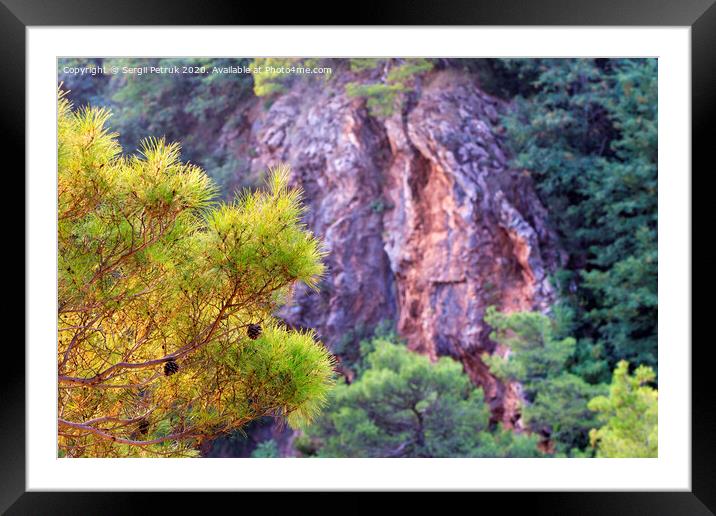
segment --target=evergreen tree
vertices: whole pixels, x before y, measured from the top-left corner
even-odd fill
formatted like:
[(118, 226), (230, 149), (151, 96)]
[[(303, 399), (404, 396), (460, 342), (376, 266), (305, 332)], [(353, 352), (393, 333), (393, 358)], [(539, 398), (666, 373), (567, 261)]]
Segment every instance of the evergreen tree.
[(630, 376), (627, 361), (621, 361), (615, 369), (608, 396), (599, 396), (590, 401), (589, 408), (599, 413), (599, 421), (605, 424), (598, 429), (592, 429), (590, 436), (592, 445), (596, 447), (597, 457), (658, 457), (658, 391), (648, 385), (655, 380), (654, 370), (645, 366), (640, 366)]
[(495, 329), (490, 338), (510, 348), (509, 354), (504, 358), (497, 355), (484, 355), (484, 360), (496, 376), (504, 380), (520, 382), (526, 402), (522, 409), (523, 419), (531, 431), (548, 437), (556, 443), (558, 453), (573, 452), (588, 445), (589, 430), (596, 425), (596, 417), (588, 408), (589, 399), (604, 391), (602, 386), (590, 385), (580, 377), (568, 371), (567, 364), (575, 350), (575, 340), (570, 337), (559, 339), (555, 338), (554, 322), (543, 314), (530, 312), (503, 314), (490, 307), (484, 319)]
[[(202, 440), (229, 433), (264, 415), (285, 417), (291, 425), (301, 425), (316, 417), (333, 381), (332, 358), (311, 332), (288, 331), (271, 316), (285, 302), (297, 281), (314, 288), (323, 271), (321, 243), (301, 225), (301, 192), (287, 188), (287, 168), (274, 170), (265, 191), (245, 192), (230, 204), (216, 205), (213, 200), (216, 189), (200, 168), (180, 162), (178, 146), (154, 139), (145, 140), (140, 155), (123, 157), (116, 136), (107, 129), (108, 110), (85, 108), (74, 111), (62, 96), (58, 102), (58, 373), (59, 379), (58, 414), (59, 450), (60, 456), (193, 456)], [(251, 324), (260, 325), (260, 335), (246, 333)]]
[(349, 60), (352, 72), (375, 71), (381, 75), (371, 82), (359, 81), (351, 82), (346, 85), (346, 92), (349, 96), (365, 98), (367, 106), (372, 115), (382, 117), (390, 116), (397, 109), (401, 109), (407, 95), (414, 91), (421, 76), (433, 68), (433, 64), (430, 60), (421, 58), (391, 59), (358, 58)]
[[(567, 269), (559, 277), (564, 297), (576, 311), (575, 335), (580, 341), (579, 360), (590, 362), (608, 358), (608, 369), (597, 363), (578, 364), (577, 368), (589, 374), (601, 373), (600, 381), (608, 381), (606, 374), (621, 358), (656, 368), (657, 347), (657, 59), (508, 59), (493, 63), (504, 90), (515, 94), (513, 109), (504, 118), (508, 142), (515, 157), (513, 165), (530, 171), (570, 259)], [(593, 353), (583, 348), (596, 347)]]
[(538, 457), (537, 438), (518, 434), (499, 428), (493, 435), (488, 431), (489, 409), (484, 401), (481, 389), (474, 387), (458, 362), (446, 357), (440, 358), (433, 364), (427, 357), (415, 353), (385, 337), (380, 337), (373, 340), (365, 360), (365, 369), (352, 384), (338, 384), (332, 393), (330, 403), (316, 422), (306, 429), (307, 438), (303, 438), (299, 443), (301, 450), (318, 449), (312, 452), (322, 457)]

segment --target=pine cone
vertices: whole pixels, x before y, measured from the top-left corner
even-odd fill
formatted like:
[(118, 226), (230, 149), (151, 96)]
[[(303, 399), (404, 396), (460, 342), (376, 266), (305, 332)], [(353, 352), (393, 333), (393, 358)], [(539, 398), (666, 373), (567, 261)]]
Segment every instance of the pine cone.
[(164, 365), (164, 372), (165, 376), (169, 376), (179, 371), (179, 366), (175, 361), (174, 359), (169, 359)]
[(247, 334), (250, 339), (255, 340), (261, 336), (262, 330), (261, 326), (258, 324), (249, 324), (247, 330)]
[(137, 428), (140, 435), (145, 435), (148, 433), (150, 425), (147, 419), (142, 419), (139, 423)]

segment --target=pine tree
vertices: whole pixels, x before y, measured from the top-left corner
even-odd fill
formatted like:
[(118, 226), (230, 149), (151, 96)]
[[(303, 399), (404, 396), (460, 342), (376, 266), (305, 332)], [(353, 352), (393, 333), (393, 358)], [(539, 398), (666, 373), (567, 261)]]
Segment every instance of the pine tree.
[(338, 384), (332, 393), (331, 401), (319, 418), (306, 429), (306, 435), (298, 442), (299, 448), (322, 457), (535, 457), (541, 455), (537, 448), (537, 437), (521, 435), (499, 427), (495, 432), (489, 432), (489, 409), (484, 400), (482, 390), (472, 385), (459, 362), (445, 356), (432, 363), (428, 357), (412, 352), (389, 337), (379, 337), (363, 343), (362, 348), (367, 352), (359, 377), (350, 384)]
[(599, 413), (599, 420), (605, 424), (598, 429), (591, 429), (590, 436), (591, 444), (596, 447), (598, 457), (658, 457), (658, 391), (649, 385), (655, 380), (654, 370), (646, 366), (638, 366), (631, 376), (628, 371), (630, 365), (625, 361), (621, 361), (614, 372), (608, 396), (599, 396), (590, 401), (589, 408)]
[(379, 117), (387, 117), (402, 107), (407, 95), (414, 91), (420, 77), (433, 68), (433, 64), (430, 60), (422, 58), (390, 59), (357, 58), (349, 60), (352, 72), (373, 71), (380, 71), (380, 79), (366, 83), (362, 81), (350, 82), (346, 84), (346, 92), (349, 96), (365, 98), (367, 107), (372, 115)]
[[(145, 140), (139, 155), (126, 156), (106, 124), (111, 114), (105, 109), (84, 108), (75, 111), (61, 95), (58, 102), (58, 379), (58, 425), (60, 456), (195, 456), (202, 440), (229, 433), (265, 415), (285, 418), (297, 427), (316, 417), (333, 382), (332, 358), (312, 332), (288, 331), (271, 316), (288, 298), (297, 281), (314, 288), (323, 272), (321, 243), (301, 225), (301, 193), (287, 187), (288, 171), (284, 166), (273, 171), (264, 191), (244, 192), (229, 204), (215, 204), (216, 188), (200, 168), (180, 161), (179, 146), (154, 139)], [(247, 336), (248, 326), (260, 322), (262, 331), (254, 340)]]
[(483, 358), (495, 375), (504, 380), (520, 382), (524, 398), (522, 415), (527, 427), (533, 432), (547, 436), (555, 443), (558, 453), (568, 453), (587, 447), (589, 430), (596, 425), (596, 417), (588, 408), (588, 400), (605, 391), (602, 385), (590, 385), (580, 377), (569, 372), (567, 365), (575, 350), (575, 340), (570, 337), (562, 339), (557, 338), (555, 324), (550, 318), (540, 313), (530, 312), (503, 314), (490, 307), (484, 319), (494, 328), (491, 338), (510, 349), (510, 353), (504, 358), (497, 355), (487, 356)]

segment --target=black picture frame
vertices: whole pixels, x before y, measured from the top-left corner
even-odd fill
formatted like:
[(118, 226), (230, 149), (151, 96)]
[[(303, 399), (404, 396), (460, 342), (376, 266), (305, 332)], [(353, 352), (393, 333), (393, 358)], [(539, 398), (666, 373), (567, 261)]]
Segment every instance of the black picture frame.
[[(692, 78), (692, 168), (706, 172), (716, 115), (716, 30), (716, 0), (519, 0), (462, 0), (446, 2), (415, 1), (409, 2), (390, 1), (357, 3), (339, 19), (323, 20), (329, 25), (474, 25), (691, 26)], [(119, 2), (101, 2), (97, 0), (0, 0), (0, 61), (4, 70), (0, 100), (0, 115), (3, 155), (21, 156), (21, 164), (13, 170), (23, 167), (25, 142), (25, 96), (26, 48), (25, 29), (29, 26), (147, 25), (243, 25), (316, 24), (320, 22), (319, 8), (302, 3), (278, 4), (216, 0), (210, 3), (185, 0), (126, 0)], [(468, 502), (483, 507), (486, 501), (499, 503), (501, 510), (520, 507), (520, 512), (534, 514), (617, 514), (638, 515), (716, 514), (716, 460), (715, 445), (716, 413), (711, 395), (709, 343), (703, 340), (692, 345), (692, 490), (688, 492), (665, 492), (473, 493), (481, 500)], [(0, 510), (8, 510), (8, 514), (112, 514), (118, 512), (143, 512), (148, 493), (102, 493), (25, 492), (25, 354), (21, 346), (8, 347), (16, 356), (10, 358), (0, 378), (0, 458)], [(185, 508), (198, 498), (174, 492), (171, 511), (178, 507)], [(226, 497), (238, 495), (212, 493), (212, 499), (224, 502)], [(352, 508), (361, 509), (360, 501), (351, 501)], [(26, 277), (33, 272), (25, 268)]]

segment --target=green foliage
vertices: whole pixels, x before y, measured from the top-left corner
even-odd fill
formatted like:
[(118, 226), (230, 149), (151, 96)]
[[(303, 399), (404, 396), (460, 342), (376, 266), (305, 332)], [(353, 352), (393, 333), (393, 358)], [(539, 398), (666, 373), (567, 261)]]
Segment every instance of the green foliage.
[(609, 363), (607, 359), (607, 353), (605, 349), (604, 343), (600, 342), (595, 343), (589, 339), (580, 339), (576, 344), (575, 351), (569, 362), (569, 370), (591, 384), (607, 383), (610, 377)]
[(358, 352), (356, 356), (348, 356), (348, 366), (355, 371), (358, 376), (370, 367), (367, 357), (374, 351), (378, 342), (386, 341), (402, 344), (398, 335), (395, 321), (388, 319), (383, 319), (377, 324), (373, 330), (372, 335), (362, 335), (356, 347)]
[[(657, 353), (657, 59), (508, 59), (498, 65), (521, 81), (531, 77), (530, 85), (519, 90), (513, 102), (515, 109), (505, 116), (504, 123), (515, 158), (513, 166), (531, 171), (542, 199), (553, 216), (551, 220), (571, 258), (567, 268), (572, 274), (563, 276), (563, 297), (577, 310), (575, 336), (599, 347), (598, 355), (607, 357), (610, 368), (622, 358), (656, 367)], [(589, 360), (590, 353), (581, 353), (581, 359)]]
[(415, 90), (418, 77), (432, 69), (433, 65), (429, 60), (420, 58), (408, 58), (404, 59), (350, 59), (351, 70), (355, 72), (382, 70), (381, 78), (377, 82), (366, 83), (362, 81), (351, 82), (346, 85), (346, 91), (349, 96), (365, 98), (370, 112), (375, 116), (389, 116), (401, 106), (406, 94)]
[(530, 312), (503, 314), (491, 307), (487, 310), (485, 321), (495, 329), (491, 336), (493, 340), (510, 348), (507, 357), (485, 355), (483, 359), (496, 376), (504, 380), (515, 381), (521, 384), (526, 403), (522, 410), (524, 421), (532, 431), (548, 435), (556, 442), (558, 451), (567, 452), (575, 448), (584, 448), (588, 443), (589, 430), (595, 426), (597, 420), (587, 405), (590, 399), (603, 391), (602, 387), (590, 385), (577, 375), (568, 372), (567, 365), (575, 350), (575, 340), (570, 337), (559, 339), (555, 338), (556, 329), (553, 321), (543, 314)]
[[(311, 332), (288, 331), (271, 315), (287, 301), (291, 290), (299, 281), (314, 288), (323, 272), (321, 243), (300, 223), (303, 212), (300, 192), (288, 188), (286, 167), (273, 171), (264, 191), (246, 192), (229, 204), (215, 203), (216, 188), (200, 168), (180, 161), (179, 146), (154, 139), (145, 140), (138, 155), (124, 156), (115, 134), (108, 131), (109, 110), (86, 108), (73, 111), (65, 98), (58, 101), (58, 303), (59, 447), (66, 456), (194, 456), (201, 439), (227, 434), (262, 416), (285, 417), (291, 425), (304, 425), (317, 415), (333, 382), (332, 358)], [(246, 337), (246, 326), (258, 322), (264, 329), (256, 341)], [(164, 365), (172, 359), (179, 367), (176, 374), (166, 375)]]
[(256, 58), (251, 63), (252, 72), (254, 83), (254, 94), (259, 97), (269, 96), (286, 91), (286, 84), (292, 79), (291, 75), (284, 72), (277, 71), (294, 65), (301, 60), (294, 58)]
[(350, 71), (357, 72), (370, 71), (374, 70), (385, 61), (384, 59), (374, 58), (350, 58), (349, 61)]
[(280, 457), (278, 446), (272, 438), (268, 440), (260, 443), (256, 448), (251, 454), (251, 458), (276, 458)]
[(564, 371), (566, 363), (574, 351), (575, 342), (573, 338), (554, 339), (553, 322), (546, 316), (537, 312), (522, 312), (507, 314), (500, 313), (493, 307), (489, 307), (485, 315), (485, 320), (494, 330), (490, 337), (497, 342), (510, 348), (510, 355), (505, 359), (498, 356), (486, 356), (491, 362), (491, 369), (501, 377), (522, 382), (527, 396), (533, 398), (541, 382), (548, 380)]
[(658, 391), (647, 384), (654, 382), (655, 374), (651, 368), (644, 366), (637, 367), (632, 376), (628, 371), (628, 363), (622, 360), (615, 369), (608, 396), (598, 396), (590, 401), (589, 408), (599, 413), (599, 420), (604, 425), (589, 432), (592, 445), (596, 447), (598, 457), (658, 457)]
[(317, 456), (319, 448), (320, 447), (316, 441), (304, 433), (300, 433), (293, 441), (293, 447), (301, 456), (306, 457), (313, 457)]
[[(530, 457), (539, 456), (536, 446), (537, 439), (500, 429), (493, 435), (488, 430), (489, 410), (484, 401), (482, 391), (473, 386), (459, 363), (449, 358), (441, 358), (433, 364), (427, 357), (409, 351), (403, 346), (385, 337), (378, 337), (366, 344), (370, 349), (365, 357), (366, 367), (351, 385), (342, 384), (333, 389), (331, 402), (314, 424), (306, 428), (306, 434), (311, 438), (319, 457)], [(308, 444), (304, 441), (301, 448), (308, 449)]]
[[(256, 58), (250, 63), (254, 84), (254, 94), (258, 97), (270, 97), (286, 91), (287, 87), (297, 78), (305, 76), (310, 77), (318, 76), (326, 79), (330, 77), (331, 71), (326, 70), (331, 67), (323, 66), (325, 60), (310, 58)], [(324, 69), (323, 73), (313, 73), (313, 69)]]
[(473, 455), (467, 455), (482, 458), (540, 458), (546, 456), (537, 448), (538, 438), (534, 435), (528, 435), (510, 430), (505, 428), (500, 424), (491, 432), (482, 432), (480, 436), (479, 446), (473, 450)]

